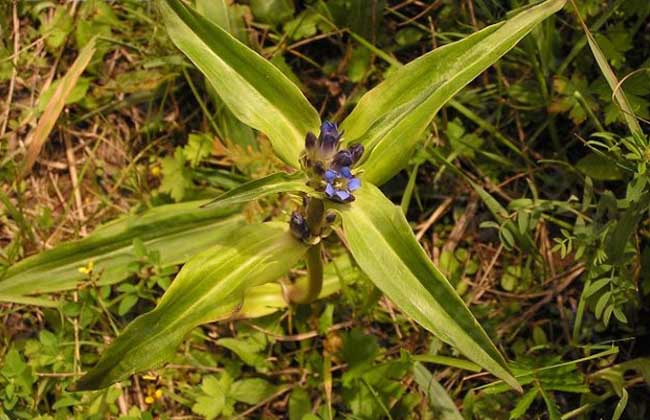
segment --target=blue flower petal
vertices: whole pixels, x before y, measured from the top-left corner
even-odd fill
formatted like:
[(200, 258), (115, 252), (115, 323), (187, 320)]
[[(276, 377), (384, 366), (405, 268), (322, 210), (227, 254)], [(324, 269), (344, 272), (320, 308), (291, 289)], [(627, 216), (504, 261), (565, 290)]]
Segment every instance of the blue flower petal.
[(329, 121), (324, 121), (321, 126), (320, 129), (322, 131), (337, 131), (338, 129), (337, 124)]
[(350, 179), (352, 178), (352, 174), (349, 167), (347, 166), (345, 166), (340, 169), (340, 174), (345, 178)]
[(350, 196), (351, 195), (348, 191), (344, 190), (336, 190), (335, 195), (342, 201), (343, 201), (347, 200)]
[(360, 188), (361, 184), (361, 182), (359, 179), (359, 178), (354, 177), (348, 181), (348, 188), (350, 191), (354, 191)]
[(330, 182), (326, 186), (325, 190), (325, 194), (330, 198), (332, 198), (334, 195), (336, 191)]
[(334, 180), (337, 176), (338, 175), (336, 171), (330, 169), (326, 171), (324, 175), (324, 179), (329, 183), (333, 182)]

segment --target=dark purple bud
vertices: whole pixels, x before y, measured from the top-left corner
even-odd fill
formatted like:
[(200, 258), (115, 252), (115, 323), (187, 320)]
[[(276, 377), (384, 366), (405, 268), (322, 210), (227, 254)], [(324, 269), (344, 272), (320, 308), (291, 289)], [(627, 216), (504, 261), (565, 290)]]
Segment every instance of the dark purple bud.
[(290, 219), (290, 229), (292, 233), (296, 238), (304, 241), (309, 238), (310, 231), (305, 219), (303, 215), (298, 212), (293, 212)]
[(354, 161), (352, 153), (348, 150), (341, 150), (334, 156), (333, 161), (333, 167), (336, 168), (346, 167), (352, 165)]
[(365, 149), (363, 145), (361, 144), (352, 144), (348, 149), (352, 157), (352, 164), (356, 163), (359, 161), (363, 154)]
[(336, 150), (341, 134), (338, 130), (337, 125), (328, 121), (322, 123), (320, 130), (319, 138), (318, 138), (321, 150), (325, 153), (330, 153)]
[(307, 151), (312, 150), (316, 147), (318, 140), (316, 136), (312, 132), (308, 132), (306, 136), (305, 143), (305, 148)]

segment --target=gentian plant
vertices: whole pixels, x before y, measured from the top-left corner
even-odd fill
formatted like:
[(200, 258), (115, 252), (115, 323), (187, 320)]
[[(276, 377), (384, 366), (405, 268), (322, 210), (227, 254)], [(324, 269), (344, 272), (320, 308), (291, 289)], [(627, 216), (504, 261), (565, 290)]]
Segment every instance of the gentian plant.
[(236, 118), (267, 135), (277, 155), (291, 170), (249, 182), (220, 196), (205, 207), (224, 208), (280, 192), (300, 195), (303, 205), (290, 216), (290, 221), (243, 225), (220, 235), (215, 244), (194, 256), (185, 264), (154, 310), (135, 319), (104, 353), (97, 365), (77, 382), (77, 389), (96, 389), (110, 385), (138, 371), (150, 369), (168, 360), (191, 329), (212, 321), (266, 313), (262, 302), (252, 309), (249, 291), (284, 277), (301, 259), (305, 261), (308, 275), (300, 281), (283, 283), (284, 296), (289, 303), (306, 304), (318, 298), (323, 288), (323, 238), (338, 226), (356, 264), (376, 286), (413, 320), (515, 389), (520, 389), (505, 360), (448, 281), (432, 263), (416, 239), (403, 213), (377, 187), (403, 168), (438, 110), (455, 94), (517, 44), (534, 26), (563, 7), (565, 0), (548, 0), (526, 9), (506, 21), (485, 28), (461, 40), (436, 49), (406, 65), (399, 67), (389, 78), (365, 94), (341, 125), (322, 120), (297, 87), (275, 66), (179, 0), (166, 0), (159, 4), (170, 38), (204, 74)]

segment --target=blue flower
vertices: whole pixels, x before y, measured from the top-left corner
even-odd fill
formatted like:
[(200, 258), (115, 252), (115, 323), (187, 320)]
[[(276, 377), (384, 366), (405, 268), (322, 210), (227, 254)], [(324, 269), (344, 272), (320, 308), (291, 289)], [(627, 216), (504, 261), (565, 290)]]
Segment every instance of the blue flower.
[(354, 199), (352, 192), (360, 188), (361, 182), (358, 178), (353, 176), (348, 166), (342, 166), (339, 170), (333, 169), (329, 169), (324, 173), (323, 178), (326, 181), (325, 194), (331, 200), (344, 203), (353, 201)]

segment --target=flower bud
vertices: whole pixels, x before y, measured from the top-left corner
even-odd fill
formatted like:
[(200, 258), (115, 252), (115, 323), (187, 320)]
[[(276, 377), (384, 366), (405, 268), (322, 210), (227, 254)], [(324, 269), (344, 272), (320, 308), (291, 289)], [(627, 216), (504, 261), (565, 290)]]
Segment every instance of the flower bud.
[(305, 143), (305, 149), (308, 151), (314, 150), (317, 145), (318, 140), (316, 136), (312, 132), (308, 132), (306, 136)]
[(363, 145), (358, 143), (350, 146), (348, 149), (352, 157), (352, 164), (354, 164), (358, 162), (362, 156), (365, 150)]
[(328, 159), (336, 151), (341, 134), (338, 130), (337, 125), (328, 121), (326, 121), (321, 124), (320, 133), (318, 139), (321, 153), (323, 154), (323, 158)]
[(298, 239), (304, 241), (308, 239), (310, 234), (309, 228), (303, 215), (298, 212), (293, 212), (290, 219), (290, 230), (293, 235)]
[(348, 167), (353, 164), (353, 157), (352, 153), (348, 150), (342, 150), (337, 152), (333, 159), (332, 167), (336, 169), (344, 167)]

